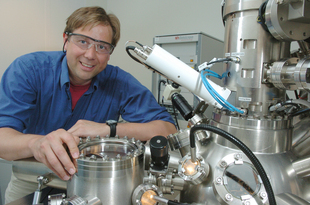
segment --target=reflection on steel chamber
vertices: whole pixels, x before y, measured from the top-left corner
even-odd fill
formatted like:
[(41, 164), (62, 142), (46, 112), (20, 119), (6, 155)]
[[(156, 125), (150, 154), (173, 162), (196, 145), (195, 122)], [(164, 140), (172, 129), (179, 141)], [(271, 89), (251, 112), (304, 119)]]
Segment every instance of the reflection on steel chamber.
[[(225, 62), (224, 67), (223, 87), (218, 85), (214, 88), (225, 98), (220, 102), (214, 99), (219, 96), (209, 95), (213, 89), (203, 87), (201, 75), (156, 45), (150, 47), (139, 44), (140, 48), (128, 46), (126, 51), (133, 50), (143, 61), (135, 60), (178, 83), (187, 85), (193, 93), (215, 107), (212, 116), (208, 120), (195, 108), (188, 119), (191, 128), (170, 135), (167, 140), (154, 137), (151, 153), (155, 156), (146, 158), (150, 148), (133, 139), (104, 138), (86, 139), (79, 144), (81, 155), (77, 161), (78, 171), (67, 185), (69, 197), (74, 200), (76, 195), (89, 202), (99, 200), (104, 204), (135, 204), (139, 205), (163, 203), (168, 204), (178, 204), (163, 198), (164, 194), (169, 195), (179, 192), (179, 202), (203, 205), (254, 205), (258, 204), (283, 205), (295, 204), (305, 205), (310, 203), (310, 105), (309, 101), (310, 79), (310, 19), (309, 15), (310, 5), (309, 0), (223, 0), (223, 21), (225, 25), (224, 57), (211, 62)], [(298, 54), (290, 53), (290, 41), (298, 41), (300, 48)], [(288, 90), (295, 90), (295, 99), (288, 99)], [(201, 128), (196, 134), (191, 132), (197, 128)], [(167, 151), (166, 147), (169, 143), (171, 152)], [(209, 128), (204, 130), (203, 125)]]
[(98, 197), (103, 204), (115, 205), (126, 204), (131, 204), (131, 196), (134, 189), (143, 182), (143, 167), (144, 145), (139, 140), (122, 138), (97, 138), (93, 139), (87, 138), (86, 140), (82, 141), (79, 146), (80, 152), (80, 157), (77, 161), (77, 172), (67, 184), (67, 193), (68, 197), (78, 196), (88, 200)]
[[(171, 194), (175, 191), (180, 191), (180, 202), (185, 203), (236, 205), (274, 204), (309, 204), (310, 200), (310, 136), (309, 132), (310, 106), (309, 100), (310, 80), (310, 18), (309, 14), (310, 6), (309, 0), (223, 0), (222, 5), (222, 14), (225, 31), (223, 56), (209, 56), (215, 59), (198, 66), (198, 70), (194, 70), (181, 63), (172, 55), (159, 49), (157, 45), (150, 47), (145, 45), (134, 47), (127, 46), (127, 51), (132, 50), (141, 59), (140, 63), (184, 87), (191, 85), (193, 89), (188, 89), (208, 104), (215, 106), (212, 116), (200, 122), (191, 120), (198, 114), (195, 109), (187, 120), (192, 127), (190, 133), (197, 128), (201, 128), (205, 125), (213, 128), (206, 130), (204, 135), (189, 137), (189, 130), (182, 130), (168, 137), (171, 150), (167, 171), (159, 173), (149, 168), (149, 175), (143, 181), (157, 186), (167, 194)], [(212, 64), (225, 61), (223, 72), (219, 74), (212, 72)], [(223, 87), (211, 85), (213, 76), (223, 79)], [(298, 52), (291, 53), (291, 44), (295, 40), (300, 47)], [(202, 180), (195, 181), (195, 176), (200, 170), (204, 171)], [(172, 153), (178, 151), (183, 158), (173, 159)], [(294, 91), (295, 96), (289, 96), (289, 91)], [(229, 91), (226, 97), (221, 91)], [(208, 167), (194, 160), (200, 160)], [(206, 95), (210, 93), (211, 97)]]

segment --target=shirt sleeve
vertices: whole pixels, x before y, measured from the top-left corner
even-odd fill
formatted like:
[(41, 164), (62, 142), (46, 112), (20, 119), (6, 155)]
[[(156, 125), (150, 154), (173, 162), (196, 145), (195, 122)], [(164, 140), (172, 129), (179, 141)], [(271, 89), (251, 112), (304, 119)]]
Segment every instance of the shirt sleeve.
[(128, 74), (124, 80), (124, 93), (122, 93), (123, 96), (120, 113), (123, 119), (130, 122), (148, 122), (156, 120), (161, 120), (173, 123), (174, 125), (174, 122), (171, 116), (167, 111), (165, 107), (161, 107), (157, 102), (155, 98), (151, 92), (136, 79), (132, 75)]
[(26, 62), (21, 60), (21, 58), (18, 58), (10, 65), (3, 75), (0, 86), (0, 127), (9, 127), (17, 130), (21, 132), (25, 129), (28, 120), (31, 114), (35, 107), (36, 92), (34, 84), (34, 74), (32, 69), (26, 69), (30, 66)]

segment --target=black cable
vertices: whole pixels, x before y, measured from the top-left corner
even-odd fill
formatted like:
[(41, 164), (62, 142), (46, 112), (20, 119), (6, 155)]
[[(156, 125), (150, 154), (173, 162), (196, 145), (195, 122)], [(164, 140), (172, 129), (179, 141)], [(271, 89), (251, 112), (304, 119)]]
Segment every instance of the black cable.
[(223, 17), (224, 13), (224, 10), (225, 2), (224, 2), (221, 8), (222, 21), (225, 28), (225, 24), (224, 15)]
[(230, 58), (222, 58), (224, 59), (219, 59), (214, 61), (208, 62), (207, 65), (210, 65), (215, 63), (224, 62), (232, 61), (232, 59)]
[(142, 62), (130, 53), (129, 50), (135, 50), (136, 47), (132, 46), (127, 46), (126, 49), (127, 54), (134, 60), (139, 63), (142, 64)]
[(177, 202), (170, 200), (169, 199), (167, 204), (170, 205), (189, 205), (187, 203), (183, 203)]
[(280, 104), (283, 106), (285, 106), (290, 105), (295, 107), (301, 109), (301, 108), (300, 104), (291, 102), (284, 102)]
[(161, 86), (162, 82), (164, 84), (166, 84), (166, 81), (164, 80), (160, 80), (158, 83), (158, 104), (160, 104), (160, 100), (161, 100), (160, 96)]
[(262, 28), (267, 32), (269, 33), (269, 32), (268, 28), (266, 24), (265, 17), (266, 6), (268, 2), (268, 0), (266, 0), (264, 3), (263, 2), (259, 8), (258, 16), (257, 21), (260, 25), (261, 23)]
[(289, 117), (293, 117), (306, 113), (310, 111), (310, 109), (309, 108), (301, 110), (289, 115)]
[[(130, 50), (135, 50), (136, 47), (132, 46), (127, 46), (126, 49), (127, 54), (134, 60), (139, 63), (143, 65), (154, 72), (158, 73), (158, 74), (163, 76), (163, 77), (167, 78), (166, 76), (152, 67), (148, 65), (147, 64), (142, 62), (137, 58), (133, 56), (130, 52)], [(140, 45), (137, 41), (136, 43)]]
[(174, 113), (175, 119), (177, 130), (180, 130), (180, 127), (178, 121), (178, 117), (177, 119), (178, 113), (177, 114), (176, 109), (174, 105), (172, 104), (173, 111)]
[(295, 98), (298, 99), (299, 99), (299, 94), (298, 96), (297, 90), (294, 90)]
[(199, 130), (205, 130), (213, 132), (223, 137), (231, 142), (239, 148), (249, 159), (250, 160), (260, 176), (265, 187), (270, 205), (276, 205), (276, 202), (272, 187), (269, 180), (267, 175), (264, 169), (259, 161), (250, 149), (243, 143), (238, 139), (232, 135), (219, 128), (210, 125), (204, 124), (194, 125), (190, 130), (190, 142), (194, 141), (195, 143), (195, 137), (194, 133)]

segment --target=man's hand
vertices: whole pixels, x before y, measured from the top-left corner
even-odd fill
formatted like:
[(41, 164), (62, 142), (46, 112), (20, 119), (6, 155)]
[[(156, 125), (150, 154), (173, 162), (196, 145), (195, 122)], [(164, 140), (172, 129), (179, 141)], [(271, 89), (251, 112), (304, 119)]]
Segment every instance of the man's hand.
[[(75, 161), (79, 156), (79, 150), (77, 146), (79, 142), (79, 138), (66, 131), (62, 129), (57, 130), (52, 132), (42, 138), (42, 137), (34, 139), (29, 143), (29, 147), (31, 150), (35, 159), (43, 163), (62, 179), (65, 180), (69, 180), (71, 175), (73, 175), (76, 171), (75, 165)], [(70, 158), (67, 152), (66, 147), (71, 154), (73, 162)]]

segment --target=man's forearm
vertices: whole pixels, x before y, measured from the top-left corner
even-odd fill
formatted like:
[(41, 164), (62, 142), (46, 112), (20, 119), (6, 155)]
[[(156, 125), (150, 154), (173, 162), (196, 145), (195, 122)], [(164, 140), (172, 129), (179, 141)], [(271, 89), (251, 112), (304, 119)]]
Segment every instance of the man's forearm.
[(127, 136), (131, 139), (133, 137), (142, 141), (146, 141), (157, 135), (161, 135), (165, 137), (169, 135), (170, 134), (176, 133), (177, 131), (175, 127), (172, 123), (164, 121), (158, 120), (146, 123), (119, 123), (116, 128), (116, 134), (120, 136), (121, 137)]
[(9, 161), (14, 160), (31, 157), (33, 156), (31, 151), (28, 145), (31, 140), (39, 138), (43, 136), (36, 135), (32, 135), (24, 134), (15, 130), (11, 128), (0, 128), (0, 137), (1, 141), (0, 146), (0, 157), (4, 159)]

